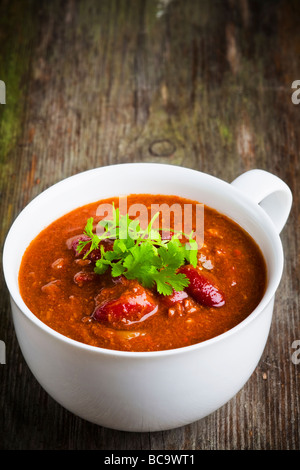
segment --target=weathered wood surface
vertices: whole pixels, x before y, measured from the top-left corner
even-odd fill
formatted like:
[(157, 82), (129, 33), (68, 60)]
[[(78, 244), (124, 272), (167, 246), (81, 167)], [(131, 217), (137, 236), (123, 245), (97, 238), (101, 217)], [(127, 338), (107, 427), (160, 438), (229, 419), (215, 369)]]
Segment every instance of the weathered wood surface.
[(0, 136), (1, 244), (15, 217), (28, 202), (45, 188), (65, 177), (96, 166), (133, 161), (156, 161), (195, 168), (229, 181), (248, 169), (261, 168), (272, 172), (286, 181), (293, 191), (294, 203), (291, 215), (282, 235), (286, 261), (283, 278), (279, 288), (270, 336), (261, 361), (247, 384), (229, 403), (203, 420), (175, 430), (153, 433), (125, 433), (97, 427), (70, 414), (53, 401), (38, 385), (24, 362), (15, 337), (10, 314), (8, 295), (1, 272), (1, 297), (0, 338), (6, 344), (6, 364), (0, 365), (0, 449), (145, 449), (159, 450), (234, 449), (299, 449), (299, 398), (300, 365), (292, 361), (292, 342), (300, 339), (299, 286), (299, 197), (300, 107), (291, 102), (291, 83), (300, 77), (300, 32), (299, 27), (300, 1), (207, 0), (145, 0), (29, 1), (1, 0), (0, 5), (0, 79), (6, 83), (6, 105), (0, 105)]

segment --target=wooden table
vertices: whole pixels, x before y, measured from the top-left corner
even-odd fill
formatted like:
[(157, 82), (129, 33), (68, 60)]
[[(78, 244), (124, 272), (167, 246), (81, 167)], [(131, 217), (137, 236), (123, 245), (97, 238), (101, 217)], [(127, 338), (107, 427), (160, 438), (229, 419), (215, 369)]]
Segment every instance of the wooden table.
[(125, 433), (96, 426), (71, 415), (46, 394), (33, 377), (21, 355), (12, 324), (8, 294), (1, 271), (1, 293), (0, 340), (5, 343), (5, 364), (0, 365), (0, 449), (52, 449), (157, 450), (244, 449), (299, 450), (300, 387), (300, 354), (293, 347), (300, 337), (299, 286), (299, 201), (300, 105), (292, 101), (292, 83), (300, 77), (300, 56), (299, 1), (205, 0), (104, 0), (28, 1), (2, 0), (0, 4), (0, 79), (6, 84), (6, 104), (0, 104), (0, 138), (1, 244), (14, 219), (26, 204), (47, 187), (68, 176), (98, 166), (129, 162), (162, 162), (201, 170), (230, 182), (241, 173), (252, 168), (266, 169), (282, 178), (292, 189), (294, 197), (292, 212), (281, 236), (286, 260), (283, 277), (278, 291), (270, 335), (262, 358), (251, 378), (243, 388), (227, 405), (200, 421), (178, 429), (152, 433)]

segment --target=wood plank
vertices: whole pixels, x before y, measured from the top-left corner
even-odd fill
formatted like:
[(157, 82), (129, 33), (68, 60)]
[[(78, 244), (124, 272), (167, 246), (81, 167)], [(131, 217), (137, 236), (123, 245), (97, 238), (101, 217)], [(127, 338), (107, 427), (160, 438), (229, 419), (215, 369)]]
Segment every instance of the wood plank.
[(299, 367), (291, 361), (293, 341), (300, 339), (299, 278), (299, 154), (300, 148), (299, 125), (300, 107), (291, 103), (291, 82), (300, 78), (299, 61), (300, 41), (298, 23), (300, 4), (296, 1), (259, 2), (252, 0), (175, 0), (171, 1), (127, 0), (24, 2), (1, 0), (0, 5), (0, 78), (7, 83), (7, 105), (0, 105), (0, 138), (1, 244), (12, 221), (23, 207), (44, 189), (63, 178), (96, 166), (138, 161), (171, 163), (204, 171), (230, 182), (243, 171), (258, 167), (273, 172), (288, 183), (294, 193), (294, 203), (291, 215), (282, 235), (286, 263), (283, 278), (278, 291), (270, 336), (263, 356), (252, 377), (239, 394), (219, 410), (200, 421), (178, 429), (154, 433), (125, 433), (99, 427), (79, 419), (60, 407), (38, 385), (24, 362), (15, 337), (10, 316), (8, 295), (3, 281), (1, 287), (0, 339), (7, 345), (7, 364), (0, 366), (0, 447), (6, 449), (143, 449), (147, 450), (248, 449), (299, 449)]

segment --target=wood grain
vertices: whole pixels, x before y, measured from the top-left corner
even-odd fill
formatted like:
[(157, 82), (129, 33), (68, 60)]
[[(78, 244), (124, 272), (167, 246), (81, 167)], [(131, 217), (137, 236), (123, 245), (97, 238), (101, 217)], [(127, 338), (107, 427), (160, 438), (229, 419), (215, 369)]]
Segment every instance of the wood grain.
[(175, 430), (153, 433), (126, 433), (95, 426), (72, 415), (57, 404), (40, 387), (25, 364), (14, 334), (6, 286), (1, 272), (1, 298), (0, 339), (6, 343), (6, 364), (0, 365), (0, 449), (52, 449), (185, 450), (244, 449), (299, 450), (299, 395), (300, 365), (292, 362), (292, 342), (300, 339), (299, 283), (299, 197), (300, 107), (291, 102), (291, 83), (300, 77), (299, 63), (300, 37), (298, 23), (300, 5), (298, 1), (218, 0), (99, 0), (33, 1), (1, 0), (0, 5), (0, 77), (7, 85), (7, 103), (0, 106), (0, 135), (1, 247), (11, 223), (24, 206), (44, 189), (63, 178), (93, 167), (128, 162), (162, 162), (189, 167), (209, 173), (230, 182), (241, 173), (252, 168), (266, 169), (282, 178), (293, 190), (294, 202), (289, 220), (281, 235), (285, 253), (284, 275), (278, 291), (270, 336), (261, 361), (247, 384), (229, 403), (203, 420)]

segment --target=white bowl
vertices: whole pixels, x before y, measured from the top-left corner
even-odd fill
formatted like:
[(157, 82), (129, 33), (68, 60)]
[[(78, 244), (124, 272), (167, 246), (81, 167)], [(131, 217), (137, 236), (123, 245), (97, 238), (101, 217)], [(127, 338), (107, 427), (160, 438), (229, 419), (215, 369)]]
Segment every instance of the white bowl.
[[(279, 234), (288, 217), (292, 202), (292, 195), (286, 184), (274, 175), (261, 170), (254, 170), (244, 173), (231, 184), (201, 172), (176, 166), (160, 164), (137, 163), (117, 165), (93, 169), (68, 178), (54, 185), (35, 198), (17, 217), (6, 238), (3, 256), (4, 275), (10, 295), (12, 312), (16, 334), (26, 362), (41, 386), (59, 403), (67, 409), (82, 418), (106, 427), (127, 431), (159, 431), (182, 426), (207, 416), (231, 399), (243, 386), (249, 378), (260, 360), (267, 340), (273, 311), (274, 297), (282, 275), (283, 265), (283, 252)], [(256, 240), (264, 255), (267, 266), (268, 276), (266, 292), (258, 307), (240, 324), (223, 334), (202, 343), (178, 349), (154, 352), (129, 352), (115, 351), (94, 347), (69, 339), (53, 330), (40, 321), (27, 307), (21, 297), (18, 286), (18, 273), (23, 253), (33, 238), (50, 223), (64, 214), (82, 205), (112, 196), (127, 195), (133, 193), (174, 194), (202, 202), (235, 220)]]

